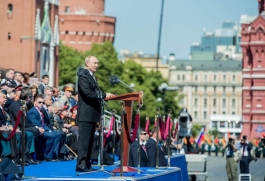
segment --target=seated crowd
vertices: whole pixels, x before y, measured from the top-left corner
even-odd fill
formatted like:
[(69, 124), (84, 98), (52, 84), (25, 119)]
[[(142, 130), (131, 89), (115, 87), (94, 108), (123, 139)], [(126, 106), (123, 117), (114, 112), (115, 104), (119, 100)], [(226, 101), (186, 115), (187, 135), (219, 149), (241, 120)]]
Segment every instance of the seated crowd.
[[(74, 93), (74, 84), (68, 84), (62, 88), (63, 94), (62, 96), (59, 87), (52, 87), (48, 86), (49, 80), (49, 75), (42, 75), (42, 81), (38, 86), (29, 84), (29, 79), (31, 75), (24, 73), (16, 72), (12, 69), (7, 69), (4, 78), (1, 79), (1, 72), (0, 75), (1, 84), (0, 99), (0, 129), (3, 137), (7, 138), (13, 130), (16, 122), (19, 118), (19, 124), (12, 139), (1, 139), (1, 147), (0, 151), (1, 157), (9, 157), (13, 162), (19, 166), (21, 165), (23, 156), (25, 159), (25, 165), (34, 164), (39, 164), (41, 160), (50, 161), (61, 161), (74, 159), (76, 156), (78, 133), (78, 128), (76, 124), (75, 119), (77, 112), (77, 93)], [(21, 130), (22, 120), (25, 120), (25, 142), (22, 143), (22, 137)], [(24, 112), (24, 118), (18, 114), (22, 108), (24, 103), (28, 109)], [(23, 143), (25, 148), (22, 152), (22, 145)]]

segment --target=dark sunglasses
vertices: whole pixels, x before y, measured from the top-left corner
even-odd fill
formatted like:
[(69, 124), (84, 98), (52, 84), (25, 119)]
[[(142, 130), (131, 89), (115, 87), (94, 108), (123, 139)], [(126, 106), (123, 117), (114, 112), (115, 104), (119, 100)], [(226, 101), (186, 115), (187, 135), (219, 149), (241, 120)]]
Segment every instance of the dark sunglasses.
[(147, 135), (147, 133), (141, 133), (141, 135)]
[(40, 101), (37, 103), (42, 104), (46, 104), (44, 102)]

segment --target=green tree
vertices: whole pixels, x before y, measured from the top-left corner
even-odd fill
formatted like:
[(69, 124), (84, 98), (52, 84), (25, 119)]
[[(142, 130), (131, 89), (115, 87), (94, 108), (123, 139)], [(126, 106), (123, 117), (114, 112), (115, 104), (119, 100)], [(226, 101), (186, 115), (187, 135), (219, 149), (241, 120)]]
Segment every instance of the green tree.
[(60, 68), (59, 75), (60, 79), (59, 80), (60, 85), (63, 85), (69, 83), (75, 83), (76, 81), (76, 71), (78, 67), (82, 64), (83, 64), (85, 56), (84, 53), (80, 52), (62, 44), (61, 43), (59, 49), (60, 53), (59, 70)]
[(219, 136), (220, 132), (219, 133), (218, 129), (214, 128), (216, 129), (210, 130), (208, 132), (209, 134), (214, 137), (214, 138)]
[(194, 139), (195, 138), (198, 136), (198, 135), (201, 129), (201, 125), (195, 123), (195, 124), (192, 125), (191, 133)]
[[(83, 64), (86, 56), (91, 55), (96, 56), (99, 60), (99, 66), (97, 71), (95, 75), (98, 79), (98, 83), (101, 88), (104, 92), (111, 92), (117, 94), (122, 94), (127, 93), (132, 91), (125, 86), (120, 84), (118, 85), (112, 85), (108, 80), (111, 75), (117, 75), (121, 80), (127, 84), (134, 83), (135, 87), (133, 88), (136, 90), (142, 90), (144, 93), (144, 104), (141, 110), (141, 119), (143, 122), (148, 114), (152, 125), (155, 116), (156, 110), (159, 107), (161, 110), (161, 114), (166, 114), (168, 113), (168, 109), (172, 110), (173, 117), (176, 117), (179, 111), (178, 102), (183, 96), (178, 94), (178, 91), (169, 91), (163, 92), (159, 91), (159, 87), (163, 82), (168, 83), (166, 79), (163, 78), (160, 72), (153, 71), (147, 72), (146, 69), (132, 60), (129, 60), (124, 63), (119, 60), (116, 50), (110, 42), (107, 42), (103, 44), (93, 44), (91, 50), (86, 52), (80, 52), (63, 45), (60, 46), (60, 84), (71, 83), (76, 83), (76, 71), (79, 66)], [(112, 109), (120, 110), (121, 106), (119, 105), (119, 101), (108, 101), (108, 106)], [(157, 102), (158, 97), (163, 97), (163, 102)], [(164, 112), (164, 106), (166, 111), (165, 113)]]

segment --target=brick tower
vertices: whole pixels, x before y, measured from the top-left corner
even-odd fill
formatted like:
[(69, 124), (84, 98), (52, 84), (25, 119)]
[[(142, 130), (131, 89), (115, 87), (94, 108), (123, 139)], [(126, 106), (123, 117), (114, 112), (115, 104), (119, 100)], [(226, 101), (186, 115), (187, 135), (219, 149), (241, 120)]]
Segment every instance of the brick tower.
[(242, 37), (241, 44), (243, 56), (243, 82), (242, 105), (243, 127), (243, 131), (241, 135), (248, 135), (249, 138), (259, 137), (263, 134), (265, 134), (265, 53), (264, 55), (265, 49), (265, 0), (258, 0), (259, 4), (259, 14), (257, 18), (253, 21), (247, 22), (242, 23), (242, 28), (241, 33)]
[(60, 25), (60, 39), (62, 43), (81, 51), (86, 51), (90, 49), (93, 43), (102, 43), (107, 41), (114, 42), (115, 30), (115, 26), (116, 18), (104, 15), (104, 8), (105, 0), (64, 0), (61, 1), (59, 17)]

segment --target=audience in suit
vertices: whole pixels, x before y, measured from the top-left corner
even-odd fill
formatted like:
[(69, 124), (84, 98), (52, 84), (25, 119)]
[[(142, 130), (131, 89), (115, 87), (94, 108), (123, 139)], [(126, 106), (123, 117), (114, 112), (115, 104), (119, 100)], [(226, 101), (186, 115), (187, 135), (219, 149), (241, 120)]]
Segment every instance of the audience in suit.
[[(13, 102), (9, 107), (9, 114), (12, 122), (13, 122), (14, 125), (16, 120), (20, 109), (21, 109), (22, 103), (24, 100), (27, 106), (31, 103), (32, 95), (31, 89), (29, 87), (25, 87), (23, 88), (22, 88), (19, 99)], [(35, 152), (35, 144), (37, 141), (40, 131), (41, 128), (37, 128), (33, 125), (27, 121), (27, 117), (26, 116), (25, 122), (25, 126), (26, 136), (28, 133), (26, 132), (31, 132), (34, 138), (33, 142), (29, 148), (30, 151), (26, 159), (30, 164), (37, 164), (40, 162), (33, 159), (33, 156)], [(20, 119), (20, 122), (22, 122), (22, 116)]]
[(40, 94), (44, 94), (44, 88), (48, 85), (49, 81), (49, 76), (45, 74), (45, 75), (42, 76), (42, 81), (38, 87), (38, 93)]
[(133, 142), (130, 147), (129, 154), (129, 166), (135, 167), (138, 166), (139, 162), (138, 153), (138, 146), (140, 150), (140, 166), (142, 167), (146, 167), (148, 166), (148, 162), (147, 151), (145, 147), (147, 135), (147, 132), (146, 132), (142, 130), (140, 132), (140, 137), (139, 141), (138, 139)]
[[(148, 161), (149, 164), (147, 165), (151, 167), (156, 167), (157, 143), (157, 141), (160, 141), (161, 139), (161, 134), (159, 130), (158, 131), (158, 136), (157, 133), (157, 127), (155, 127), (152, 131), (152, 137), (148, 139), (148, 140), (145, 147), (146, 147), (147, 151)], [(163, 167), (166, 166), (166, 161), (164, 152), (161, 145), (158, 143), (158, 160), (159, 164), (158, 165), (159, 167)]]
[(44, 102), (43, 96), (37, 95), (34, 101), (34, 107), (31, 108), (28, 112), (28, 113), (27, 117), (29, 122), (37, 128), (41, 128), (40, 131), (40, 135), (42, 136), (44, 143), (43, 147), (44, 146), (43, 150), (44, 154), (44, 159), (47, 161), (56, 161), (60, 160), (58, 156), (59, 150), (59, 146), (61, 137), (59, 132), (55, 131), (48, 127), (45, 121), (43, 111), (41, 110), (43, 106)]

